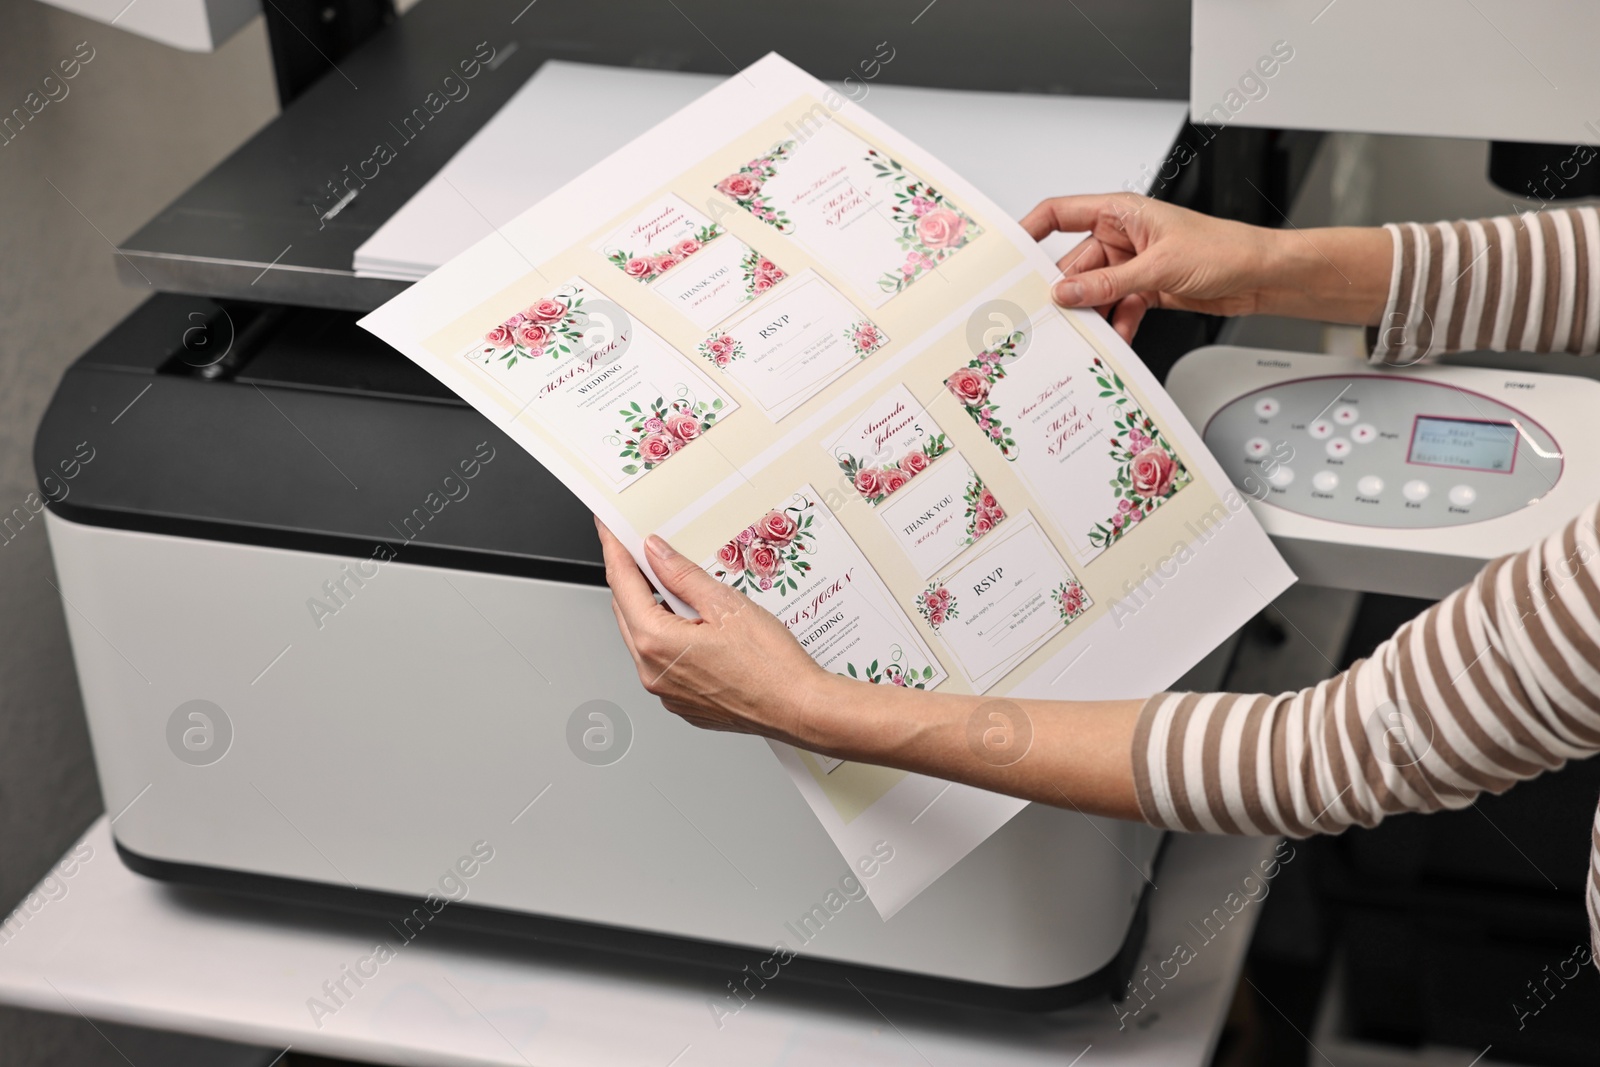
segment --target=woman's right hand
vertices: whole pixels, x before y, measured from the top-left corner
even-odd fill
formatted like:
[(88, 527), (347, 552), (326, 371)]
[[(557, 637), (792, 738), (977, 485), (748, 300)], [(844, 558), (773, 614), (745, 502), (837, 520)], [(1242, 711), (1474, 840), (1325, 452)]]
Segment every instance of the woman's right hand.
[(1063, 275), (1051, 290), (1056, 303), (1066, 307), (1092, 307), (1106, 314), (1119, 334), (1129, 342), (1149, 308), (1179, 309), (1217, 315), (1276, 314), (1362, 324), (1377, 322), (1387, 297), (1391, 254), (1390, 237), (1379, 228), (1275, 230), (1219, 219), (1132, 193), (1060, 197), (1044, 201), (1020, 221), (1037, 241), (1055, 232), (1090, 234), (1057, 263)]

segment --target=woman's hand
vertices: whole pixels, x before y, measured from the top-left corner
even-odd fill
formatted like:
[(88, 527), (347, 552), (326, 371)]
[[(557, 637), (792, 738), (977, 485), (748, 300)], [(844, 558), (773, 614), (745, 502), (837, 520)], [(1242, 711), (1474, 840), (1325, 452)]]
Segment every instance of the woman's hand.
[(702, 728), (762, 734), (814, 749), (827, 744), (828, 711), (839, 703), (823, 697), (833, 683), (845, 683), (822, 670), (777, 619), (741, 593), (721, 583), (654, 534), (645, 543), (651, 566), (662, 584), (701, 615), (696, 621), (680, 617), (655, 599), (655, 593), (624, 545), (596, 518), (618, 625), (638, 668), (641, 682), (666, 708)]
[(1056, 302), (1066, 307), (1092, 307), (1107, 315), (1124, 340), (1131, 341), (1147, 310), (1158, 307), (1220, 315), (1275, 314), (1357, 324), (1377, 323), (1387, 299), (1392, 241), (1382, 229), (1360, 228), (1273, 230), (1215, 218), (1135, 194), (1066, 196), (1044, 201), (1020, 221), (1037, 241), (1054, 232), (1089, 232), (1089, 236), (1057, 262), (1064, 276), (1051, 291)]

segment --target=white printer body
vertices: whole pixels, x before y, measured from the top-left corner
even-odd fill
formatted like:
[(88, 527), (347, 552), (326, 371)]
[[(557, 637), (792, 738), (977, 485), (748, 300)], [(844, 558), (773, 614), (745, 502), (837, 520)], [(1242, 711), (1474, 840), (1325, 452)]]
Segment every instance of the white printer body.
[[(413, 917), (529, 935), (545, 945), (649, 956), (713, 968), (707, 995), (725, 995), (746, 968), (825, 981), (848, 975), (860, 988), (1027, 1010), (1121, 990), (1143, 931), (1141, 902), (1161, 835), (1148, 827), (1030, 806), (886, 923), (865, 897), (861, 881), (894, 858), (892, 833), (872, 857), (841, 856), (763, 740), (690, 728), (644, 691), (615, 627), (590, 516), (550, 475), (481, 417), (340, 313), (264, 311), (252, 322), (198, 298), (156, 296), (67, 372), (35, 441), (41, 495), (104, 798), (123, 860), (154, 877), (377, 913), (405, 934)], [(246, 340), (215, 368), (193, 369), (180, 341), (195, 315)]]

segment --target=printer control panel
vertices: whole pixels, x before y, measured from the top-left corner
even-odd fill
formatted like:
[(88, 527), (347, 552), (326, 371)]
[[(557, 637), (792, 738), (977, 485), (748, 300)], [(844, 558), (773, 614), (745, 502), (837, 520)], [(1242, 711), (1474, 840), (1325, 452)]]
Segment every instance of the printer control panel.
[(1538, 501), (1554, 488), (1564, 468), (1558, 443), (1524, 412), (1480, 393), (1397, 374), (1352, 374), (1298, 379), (1271, 385), (1235, 398), (1217, 411), (1203, 431), (1204, 441), (1241, 491), (1262, 501), (1312, 517), (1361, 526), (1407, 528), (1458, 526), (1506, 515)]

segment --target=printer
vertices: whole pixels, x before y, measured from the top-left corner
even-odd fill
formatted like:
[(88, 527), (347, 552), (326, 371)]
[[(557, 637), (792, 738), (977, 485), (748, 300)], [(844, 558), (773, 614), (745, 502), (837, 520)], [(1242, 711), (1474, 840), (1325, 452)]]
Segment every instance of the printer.
[(68, 370), (42, 422), (34, 448), (48, 530), (102, 789), (122, 861), (153, 878), (374, 913), (405, 933), (423, 919), (533, 937), (539, 945), (636, 954), (717, 970), (716, 994), (759, 971), (772, 978), (776, 946), (784, 974), (885, 992), (1015, 1009), (1044, 1009), (1123, 990), (1142, 936), (1144, 896), (1160, 836), (1148, 827), (1032, 805), (885, 923), (864, 896), (863, 872), (894, 860), (892, 839), (870, 857), (842, 857), (762, 740), (688, 727), (645, 692), (616, 630), (590, 514), (548, 472), (466, 404), (338, 311), (252, 307), (164, 293), (152, 298)]

